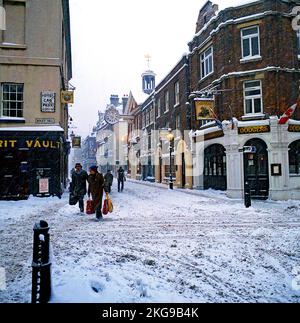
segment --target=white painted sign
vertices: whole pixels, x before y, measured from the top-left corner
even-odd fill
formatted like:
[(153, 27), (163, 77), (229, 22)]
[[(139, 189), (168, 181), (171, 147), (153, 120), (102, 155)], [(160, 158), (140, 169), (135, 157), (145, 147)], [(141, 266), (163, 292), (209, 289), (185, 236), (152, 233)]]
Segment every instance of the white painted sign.
[(42, 178), (44, 179), (39, 179), (39, 193), (41, 194), (45, 194), (49, 193), (49, 179), (47, 178)]
[(55, 111), (56, 96), (55, 92), (49, 91), (43, 91), (41, 94), (41, 112), (43, 112), (54, 113)]

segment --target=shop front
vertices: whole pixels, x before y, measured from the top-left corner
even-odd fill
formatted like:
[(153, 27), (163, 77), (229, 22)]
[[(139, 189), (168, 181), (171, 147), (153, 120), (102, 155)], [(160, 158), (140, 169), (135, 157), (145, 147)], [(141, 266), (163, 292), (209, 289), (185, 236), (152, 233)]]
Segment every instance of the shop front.
[(64, 184), (65, 161), (67, 153), (66, 149), (67, 145), (64, 139), (64, 132), (62, 128), (58, 127), (50, 127), (46, 131), (41, 128), (33, 130), (29, 128), (4, 128), (0, 129), (0, 161), (1, 165), (0, 176), (0, 199), (27, 199), (30, 195), (42, 197), (55, 196), (61, 197)]
[(206, 189), (225, 190), (230, 198), (244, 198), (245, 183), (249, 182), (252, 199), (268, 200), (267, 199), (277, 200), (300, 199), (300, 121), (290, 120), (286, 125), (280, 125), (278, 117), (272, 115), (269, 119), (252, 121), (239, 121), (235, 118), (231, 121), (223, 121), (222, 126), (223, 136), (219, 136), (220, 129), (215, 125), (203, 129), (192, 134), (193, 146), (192, 152), (193, 156), (193, 169), (194, 189)]

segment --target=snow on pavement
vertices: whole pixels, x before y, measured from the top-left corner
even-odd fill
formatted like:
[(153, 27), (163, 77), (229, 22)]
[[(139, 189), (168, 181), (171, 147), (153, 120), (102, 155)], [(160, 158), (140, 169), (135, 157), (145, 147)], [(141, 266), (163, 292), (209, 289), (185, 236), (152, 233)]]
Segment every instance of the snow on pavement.
[(96, 222), (93, 216), (80, 215), (76, 206), (69, 206), (67, 193), (62, 200), (56, 198), (44, 199), (32, 198), (28, 201), (16, 202), (0, 202), (0, 267), (6, 268), (7, 284), (7, 291), (0, 291), (0, 302), (30, 302), (31, 288), (31, 268), (33, 225), (41, 219), (49, 221), (53, 253), (52, 269), (53, 285), (53, 302), (93, 302), (97, 303), (160, 302), (300, 302), (300, 290), (296, 291), (297, 282), (295, 268), (300, 267), (300, 201), (274, 202), (254, 202), (251, 208), (245, 209), (242, 201), (229, 199), (222, 193), (210, 191), (206, 192), (186, 191), (178, 190), (170, 191), (157, 185), (144, 185), (134, 182), (126, 182), (125, 193), (118, 194), (115, 187), (112, 196), (115, 209), (113, 214), (106, 216), (103, 222)]

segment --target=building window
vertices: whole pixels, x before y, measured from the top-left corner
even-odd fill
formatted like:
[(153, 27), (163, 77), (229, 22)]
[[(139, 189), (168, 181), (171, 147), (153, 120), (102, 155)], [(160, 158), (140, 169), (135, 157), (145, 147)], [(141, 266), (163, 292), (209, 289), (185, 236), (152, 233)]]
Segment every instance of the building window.
[(161, 114), (161, 101), (160, 97), (157, 101), (157, 118), (159, 118)]
[(289, 147), (289, 169), (290, 175), (300, 175), (300, 140), (293, 142)]
[(180, 87), (179, 82), (180, 81), (176, 82), (174, 87), (175, 91), (175, 106), (179, 105), (180, 103)]
[(259, 29), (258, 25), (253, 27), (247, 28), (241, 30), (242, 44), (242, 55), (243, 59), (245, 59), (260, 56), (260, 42)]
[(165, 94), (165, 112), (169, 111), (169, 104), (170, 106), (169, 100), (170, 102), (169, 97), (169, 92), (168, 90)]
[(208, 49), (200, 54), (201, 64), (201, 79), (203, 79), (204, 78), (212, 73), (213, 73), (213, 47), (211, 47)]
[(300, 30), (298, 30), (297, 33), (297, 53), (300, 58)]
[(1, 117), (8, 117), (23, 118), (24, 95), (24, 88), (23, 84), (4, 83), (3, 85), (2, 83), (1, 110)]
[(244, 95), (245, 113), (246, 115), (251, 114), (259, 114), (263, 113), (262, 91), (261, 81), (249, 81), (244, 83)]
[(155, 110), (152, 105), (150, 112), (150, 122), (151, 124), (154, 123), (155, 119)]
[(5, 0), (3, 4), (6, 14), (6, 29), (3, 33), (3, 44), (8, 44), (25, 45), (25, 20), (26, 2), (9, 1)]
[(180, 130), (181, 126), (181, 115), (179, 114), (176, 115), (175, 124), (175, 128), (176, 130)]

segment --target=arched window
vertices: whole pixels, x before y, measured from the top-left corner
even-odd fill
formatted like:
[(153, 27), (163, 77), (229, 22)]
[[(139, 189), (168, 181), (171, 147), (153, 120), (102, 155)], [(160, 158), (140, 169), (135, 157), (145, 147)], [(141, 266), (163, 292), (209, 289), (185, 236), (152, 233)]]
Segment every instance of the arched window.
[(289, 147), (289, 166), (290, 174), (299, 175), (300, 173), (300, 140), (293, 142)]
[(211, 146), (210, 146), (205, 149), (204, 158), (204, 186), (205, 190), (210, 188), (220, 190), (227, 190), (227, 175), (226, 154), (225, 149), (222, 145), (216, 144)]

